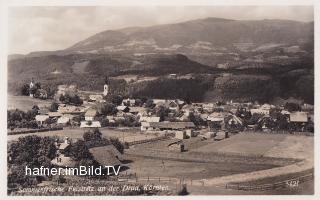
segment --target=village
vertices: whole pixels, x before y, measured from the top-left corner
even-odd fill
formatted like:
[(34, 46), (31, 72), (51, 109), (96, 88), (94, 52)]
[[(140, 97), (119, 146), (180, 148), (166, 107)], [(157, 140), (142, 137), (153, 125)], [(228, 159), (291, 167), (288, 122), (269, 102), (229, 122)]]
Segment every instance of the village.
[[(178, 99), (145, 99), (124, 98), (120, 95), (110, 94), (110, 87), (107, 78), (102, 92), (79, 91), (76, 85), (59, 85), (52, 101), (43, 100), (26, 112), (15, 109), (8, 110), (8, 135), (10, 143), (19, 140), (23, 137), (33, 135), (44, 137), (55, 137), (54, 144), (55, 154), (51, 156), (50, 166), (69, 167), (75, 167), (80, 163), (119, 166), (126, 166), (120, 174), (148, 177), (148, 182), (150, 174), (163, 175), (153, 170), (158, 168), (163, 170), (170, 160), (181, 160), (196, 162), (213, 162), (222, 151), (218, 148), (221, 141), (232, 143), (245, 142), (241, 149), (245, 152), (250, 152), (245, 156), (260, 155), (259, 151), (265, 151), (266, 149), (254, 151), (250, 145), (258, 145), (266, 139), (280, 138), (279, 142), (286, 139), (281, 135), (298, 135), (313, 136), (313, 106), (308, 104), (300, 104), (296, 102), (287, 102), (283, 105), (260, 104), (256, 102), (239, 103), (231, 101), (223, 102), (193, 103)], [(212, 172), (206, 168), (205, 175), (196, 176), (190, 173), (181, 175), (179, 171), (166, 171), (166, 176), (189, 178), (195, 179), (208, 176), (218, 176), (219, 170)], [(29, 86), (29, 99), (46, 99), (47, 95), (45, 91), (36, 87), (33, 79)], [(263, 168), (261, 161), (255, 161), (253, 165), (242, 172), (246, 172), (270, 168), (266, 165), (275, 166), (283, 166), (283, 163), (270, 159)], [(79, 144), (90, 156), (90, 162), (85, 156), (76, 160), (74, 154), (80, 152), (71, 152), (79, 149)], [(222, 153), (229, 155), (243, 155), (237, 148)], [(253, 140), (246, 149), (246, 138)], [(140, 168), (149, 164), (148, 169), (155, 168), (150, 171)], [(220, 166), (226, 158), (219, 158)], [(254, 136), (258, 133), (270, 136)], [(38, 185), (44, 184), (43, 181), (37, 181)], [(270, 144), (269, 148), (273, 148), (275, 144)], [(84, 138), (85, 144), (80, 143)], [(9, 160), (13, 160), (10, 153)], [(154, 160), (149, 162), (151, 156)], [(72, 145), (77, 144), (77, 149)], [(236, 173), (231, 170), (230, 174)]]

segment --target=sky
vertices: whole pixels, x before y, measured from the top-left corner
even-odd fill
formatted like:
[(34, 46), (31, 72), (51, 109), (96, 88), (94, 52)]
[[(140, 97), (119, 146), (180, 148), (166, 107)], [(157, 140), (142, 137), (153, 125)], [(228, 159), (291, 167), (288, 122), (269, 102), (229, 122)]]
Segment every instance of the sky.
[(35, 51), (48, 51), (65, 49), (82, 40), (102, 31), (133, 26), (148, 26), (161, 24), (174, 23), (195, 19), (214, 17), (243, 20), (276, 19), (284, 19), (302, 21), (313, 21), (313, 6), (177, 6), (166, 7), (162, 6), (130, 7), (117, 6), (75, 7), (66, 6), (62, 7), (43, 7), (28, 7), (10, 7), (8, 15), (8, 54), (26, 54)]

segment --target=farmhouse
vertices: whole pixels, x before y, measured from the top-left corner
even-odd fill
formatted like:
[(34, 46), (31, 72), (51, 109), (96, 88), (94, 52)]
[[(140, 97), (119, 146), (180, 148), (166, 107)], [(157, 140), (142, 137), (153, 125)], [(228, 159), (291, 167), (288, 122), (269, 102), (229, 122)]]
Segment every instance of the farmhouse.
[(65, 125), (69, 123), (71, 119), (69, 116), (63, 115), (65, 116), (61, 116), (59, 119), (58, 117), (57, 124), (60, 124)]
[(306, 112), (292, 112), (294, 113), (290, 113), (290, 122), (304, 123), (308, 122), (308, 113)]
[(97, 147), (91, 148), (89, 150), (91, 154), (92, 154), (94, 158), (100, 165), (105, 166), (117, 166), (121, 165), (121, 161), (122, 157), (121, 153), (112, 145), (108, 145), (106, 146)]
[(44, 121), (45, 121), (50, 118), (49, 117), (48, 115), (36, 115), (35, 118), (36, 122), (40, 125), (42, 125)]
[(85, 120), (88, 121), (93, 121), (97, 114), (97, 110), (93, 109), (88, 109), (86, 113), (85, 114)]

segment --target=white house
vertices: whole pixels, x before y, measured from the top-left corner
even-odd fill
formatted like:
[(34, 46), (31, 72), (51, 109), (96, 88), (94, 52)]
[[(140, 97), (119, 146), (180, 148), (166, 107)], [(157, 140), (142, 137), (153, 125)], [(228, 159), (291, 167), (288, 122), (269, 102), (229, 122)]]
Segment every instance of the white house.
[(37, 115), (36, 114), (35, 119), (38, 123), (40, 123), (41, 126), (45, 120), (49, 119), (49, 116), (47, 115)]

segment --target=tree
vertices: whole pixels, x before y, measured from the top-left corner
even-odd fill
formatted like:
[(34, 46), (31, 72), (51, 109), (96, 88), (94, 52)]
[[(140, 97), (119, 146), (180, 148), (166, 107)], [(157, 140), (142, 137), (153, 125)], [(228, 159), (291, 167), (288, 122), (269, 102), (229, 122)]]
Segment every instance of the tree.
[(122, 154), (124, 153), (124, 145), (120, 142), (121, 141), (117, 138), (112, 137), (109, 139), (112, 145), (114, 145), (117, 150)]
[(189, 120), (195, 124), (196, 126), (200, 126), (204, 124), (204, 122), (202, 118), (198, 115), (195, 115), (192, 111), (189, 115)]
[(101, 103), (103, 104), (99, 104), (97, 107), (98, 113), (101, 115), (113, 115), (117, 113), (117, 110), (115, 105), (111, 103)]
[[(54, 157), (56, 153), (56, 149), (54, 143), (55, 142), (53, 138), (47, 137), (42, 138), (38, 136), (32, 135), (33, 136), (20, 137), (17, 142), (11, 144), (9, 148), (9, 154), (11, 158), (11, 163), (19, 165), (23, 164), (26, 165), (36, 167), (40, 167), (42, 163), (40, 162), (44, 162), (45, 158), (49, 159), (50, 160)], [(41, 160), (38, 159), (43, 156), (44, 158)]]
[(58, 110), (59, 106), (59, 104), (55, 102), (52, 102), (49, 109), (51, 112), (56, 112)]
[(29, 91), (30, 89), (29, 84), (24, 84), (21, 88), (21, 95), (28, 96), (29, 96)]
[(107, 98), (106, 100), (111, 103), (117, 105), (121, 105), (122, 101), (123, 101), (123, 97), (120, 95), (113, 94), (106, 97)]
[(148, 99), (145, 104), (145, 107), (149, 108), (153, 108), (155, 105), (152, 99)]
[(284, 107), (284, 108), (290, 112), (299, 111), (301, 111), (301, 106), (299, 104), (290, 102), (287, 102)]
[(83, 136), (85, 142), (86, 141), (91, 141), (96, 140), (94, 141), (101, 140), (102, 138), (102, 134), (99, 130), (98, 128), (93, 129), (95, 130), (90, 130), (85, 132)]
[(88, 148), (83, 140), (79, 140), (76, 142), (71, 144), (71, 146), (68, 151), (67, 154), (71, 156), (74, 160), (78, 161), (86, 159), (93, 159), (93, 158)]
[(160, 106), (156, 108), (156, 116), (161, 118), (160, 119), (162, 122), (165, 118), (166, 116), (167, 118), (170, 111), (170, 109), (164, 106)]

